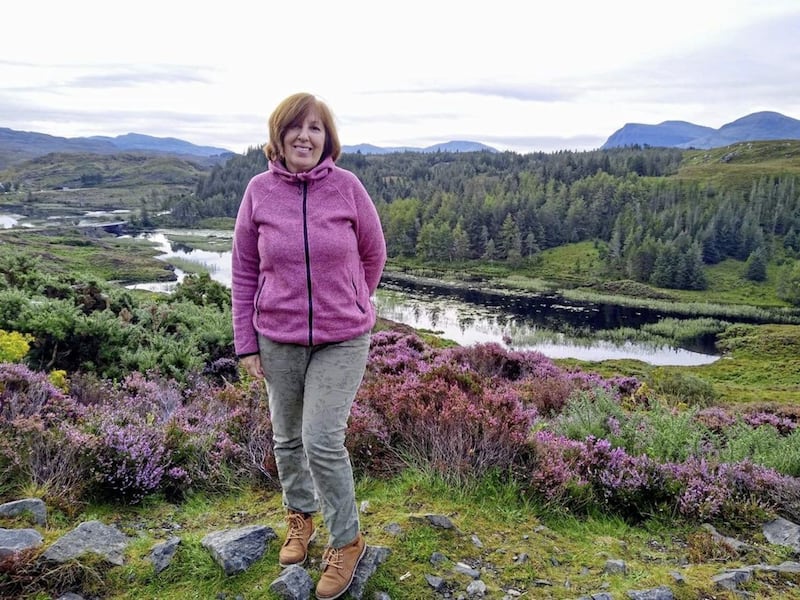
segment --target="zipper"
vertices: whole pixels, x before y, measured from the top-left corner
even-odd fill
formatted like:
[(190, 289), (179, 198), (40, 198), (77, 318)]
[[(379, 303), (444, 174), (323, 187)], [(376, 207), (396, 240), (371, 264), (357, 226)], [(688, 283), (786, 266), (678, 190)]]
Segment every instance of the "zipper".
[(308, 345), (313, 346), (313, 312), (312, 289), (310, 262), (310, 256), (308, 226), (307, 204), (308, 196), (308, 183), (304, 181), (302, 184), (302, 198), (303, 225), (304, 245), (307, 289), (308, 297)]

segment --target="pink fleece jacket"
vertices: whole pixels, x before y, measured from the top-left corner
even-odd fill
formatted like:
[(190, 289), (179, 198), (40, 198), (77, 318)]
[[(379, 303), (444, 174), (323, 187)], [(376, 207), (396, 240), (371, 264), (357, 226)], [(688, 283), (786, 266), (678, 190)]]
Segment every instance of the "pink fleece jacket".
[(246, 188), (237, 216), (232, 247), (232, 302), (235, 351), (240, 356), (258, 353), (257, 332), (276, 342), (312, 345), (348, 340), (369, 331), (375, 323), (376, 313), (370, 298), (378, 286), (386, 259), (385, 239), (375, 206), (363, 185), (353, 173), (337, 166), (329, 157), (307, 173), (291, 173), (280, 163), (270, 162), (268, 170), (253, 177)]

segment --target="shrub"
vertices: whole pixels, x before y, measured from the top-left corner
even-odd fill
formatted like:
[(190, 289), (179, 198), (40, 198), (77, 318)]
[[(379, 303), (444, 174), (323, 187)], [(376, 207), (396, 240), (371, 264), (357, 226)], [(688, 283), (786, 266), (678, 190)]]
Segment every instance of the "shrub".
[(18, 362), (22, 360), (28, 352), (30, 348), (30, 344), (34, 339), (31, 335), (14, 332), (8, 332), (0, 329), (0, 362)]
[(614, 432), (619, 434), (619, 423), (627, 418), (624, 411), (616, 401), (604, 393), (600, 392), (595, 396), (587, 392), (579, 391), (573, 395), (561, 414), (554, 419), (552, 426), (555, 432), (568, 438), (576, 440), (584, 440), (590, 437), (605, 438)]
[(744, 421), (727, 429), (725, 434), (726, 442), (725, 447), (720, 450), (720, 459), (729, 462), (735, 462), (749, 460), (761, 465), (773, 468), (777, 471), (786, 475), (800, 476), (800, 432), (794, 431), (788, 435), (784, 435), (772, 425), (762, 425), (753, 427)]
[(70, 434), (74, 426), (82, 417), (83, 410), (50, 382), (46, 374), (32, 371), (24, 365), (5, 363), (0, 365), (0, 473), (3, 484), (0, 493), (32, 483), (40, 488), (55, 505), (79, 499), (83, 489), (84, 475), (81, 469), (79, 452)]
[(713, 403), (717, 396), (712, 384), (693, 375), (676, 371), (671, 371), (664, 369), (655, 369), (652, 374), (651, 387), (664, 398), (675, 403), (681, 403), (691, 406), (706, 407)]

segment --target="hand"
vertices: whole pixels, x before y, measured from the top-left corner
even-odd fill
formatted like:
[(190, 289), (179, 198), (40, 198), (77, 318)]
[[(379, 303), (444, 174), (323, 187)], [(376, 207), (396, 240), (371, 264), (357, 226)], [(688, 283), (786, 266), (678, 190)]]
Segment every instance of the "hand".
[(241, 358), (240, 362), (242, 366), (249, 375), (255, 378), (264, 378), (265, 376), (262, 367), (259, 354), (254, 354)]

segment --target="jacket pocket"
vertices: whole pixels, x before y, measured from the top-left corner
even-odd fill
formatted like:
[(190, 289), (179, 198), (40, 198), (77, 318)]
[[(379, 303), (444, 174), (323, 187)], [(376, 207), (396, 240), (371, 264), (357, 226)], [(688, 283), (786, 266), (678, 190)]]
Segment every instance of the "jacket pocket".
[(351, 279), (351, 283), (354, 290), (355, 302), (357, 307), (361, 313), (366, 313), (366, 310), (363, 304), (360, 300), (359, 295), (359, 291), (355, 281)]

